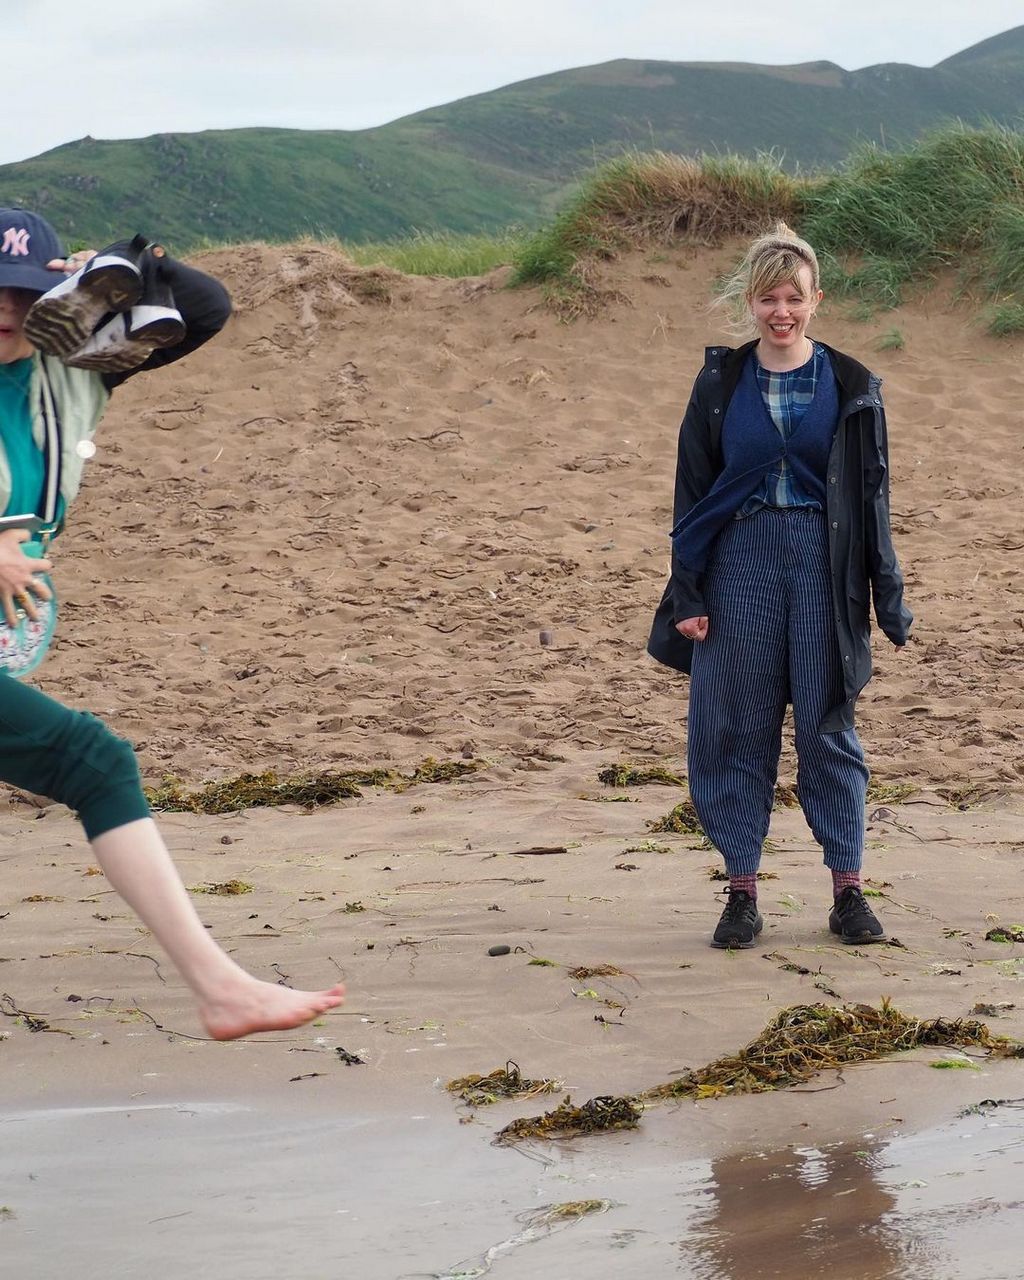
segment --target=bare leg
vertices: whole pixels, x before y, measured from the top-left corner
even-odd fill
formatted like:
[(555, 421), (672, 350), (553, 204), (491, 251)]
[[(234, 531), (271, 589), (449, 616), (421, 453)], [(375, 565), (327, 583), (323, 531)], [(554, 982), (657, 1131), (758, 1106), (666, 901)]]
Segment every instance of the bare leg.
[(254, 978), (229, 958), (203, 927), (153, 820), (144, 818), (103, 833), (91, 842), (98, 862), (115, 890), (132, 907), (167, 952), (198, 1001), (200, 1018), (211, 1037), (225, 1041), (261, 1031), (289, 1029), (298, 1026), (343, 1003), (344, 988), (341, 984), (320, 992), (298, 991)]

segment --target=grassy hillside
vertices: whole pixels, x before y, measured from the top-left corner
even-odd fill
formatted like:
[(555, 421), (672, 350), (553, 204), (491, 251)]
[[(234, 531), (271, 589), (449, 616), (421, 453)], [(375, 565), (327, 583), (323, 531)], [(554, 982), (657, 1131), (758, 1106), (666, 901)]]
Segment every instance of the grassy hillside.
[(309, 234), (336, 234), (358, 240), (408, 233), (413, 228), (470, 231), (495, 229), (517, 221), (536, 223), (563, 194), (564, 184), (538, 179), (429, 145), (416, 126), (391, 134), (256, 129), (156, 135), (142, 140), (108, 142), (86, 139), (62, 146), (32, 160), (0, 167), (4, 202), (41, 210), (67, 237), (99, 244), (137, 229), (164, 239), (179, 249), (207, 241), (278, 240)]
[(775, 152), (786, 170), (838, 167), (858, 142), (873, 141), (889, 148), (904, 146), (942, 122), (1019, 122), (1024, 104), (1024, 26), (967, 49), (930, 70), (892, 63), (850, 72), (829, 61), (786, 67), (623, 60), (540, 77), (405, 118), (377, 129), (354, 132), (255, 129), (160, 135), (117, 143), (83, 139), (21, 163), (0, 166), (4, 202), (39, 208), (70, 238), (97, 243), (139, 228), (183, 249), (206, 240), (287, 239), (311, 233), (359, 241), (391, 238), (415, 230), (488, 231), (514, 224), (536, 226), (549, 217), (578, 179), (598, 162), (637, 148), (686, 154)]

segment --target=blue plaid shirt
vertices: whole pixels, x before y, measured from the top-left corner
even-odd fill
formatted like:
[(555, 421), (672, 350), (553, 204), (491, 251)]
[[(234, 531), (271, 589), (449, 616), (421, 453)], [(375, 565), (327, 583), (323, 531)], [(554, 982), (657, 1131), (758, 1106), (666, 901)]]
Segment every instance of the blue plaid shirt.
[[(799, 424), (814, 397), (825, 353), (818, 344), (813, 344), (813, 355), (809, 361), (798, 369), (782, 372), (769, 371), (756, 362), (756, 378), (768, 413), (784, 441), (788, 439)], [(786, 459), (782, 458), (776, 468), (767, 475), (758, 492), (749, 498), (737, 514), (737, 518), (744, 518), (765, 507), (783, 508), (802, 507), (821, 510), (820, 503), (802, 492)]]

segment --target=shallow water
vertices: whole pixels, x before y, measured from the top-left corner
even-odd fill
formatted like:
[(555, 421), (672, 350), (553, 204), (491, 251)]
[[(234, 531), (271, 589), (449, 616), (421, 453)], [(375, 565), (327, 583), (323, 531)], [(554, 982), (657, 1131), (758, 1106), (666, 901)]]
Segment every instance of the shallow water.
[[(0, 1239), (5, 1275), (84, 1280), (235, 1280), (402, 1280), (490, 1275), (496, 1280), (645, 1277), (702, 1280), (829, 1276), (831, 1280), (997, 1280), (1018, 1276), (1024, 1170), (1024, 1103), (988, 1108), (917, 1135), (704, 1159), (679, 1159), (680, 1127), (669, 1115), (655, 1136), (635, 1133), (544, 1149), (538, 1158), (490, 1146), (479, 1126), (453, 1124), (450, 1110), (351, 1119), (233, 1104), (181, 1104), (23, 1110), (0, 1115)], [(603, 1212), (549, 1224), (538, 1211), (544, 1206), (585, 1199), (609, 1201)]]

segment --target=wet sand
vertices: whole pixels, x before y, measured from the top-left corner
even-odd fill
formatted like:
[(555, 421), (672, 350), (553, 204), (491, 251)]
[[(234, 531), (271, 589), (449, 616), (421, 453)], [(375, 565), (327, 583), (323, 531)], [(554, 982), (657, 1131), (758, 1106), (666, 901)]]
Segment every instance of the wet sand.
[[(479, 1133), (452, 1124), (435, 1097), (419, 1112), (371, 1116), (229, 1103), (126, 1104), (0, 1114), (6, 1205), (2, 1240), (9, 1273), (54, 1280), (71, 1272), (85, 1280), (155, 1280), (347, 1276), (368, 1280), (462, 1280), (487, 1274), (518, 1280), (544, 1275), (616, 1280), (625, 1275), (705, 1280), (825, 1275), (844, 1280), (1011, 1280), (1019, 1274), (1020, 1185), (1024, 1172), (1024, 1103), (992, 1108), (913, 1135), (865, 1132), (847, 1144), (795, 1142), (784, 1148), (708, 1157), (685, 1153), (685, 1115), (662, 1115), (644, 1133), (548, 1147), (534, 1160), (480, 1143)], [(587, 1216), (551, 1220), (551, 1206), (585, 1200), (606, 1202)]]
[[(979, 1001), (993, 1006), (992, 1029), (1024, 1039), (1024, 947), (984, 941), (996, 903), (1006, 924), (1024, 918), (1019, 882), (1021, 803), (1012, 798), (960, 813), (935, 794), (871, 810), (869, 874), (880, 887), (876, 906), (900, 946), (843, 948), (825, 930), (828, 882), (798, 811), (776, 813), (761, 903), (767, 922), (759, 947), (739, 955), (712, 951), (705, 942), (718, 910), (710, 852), (690, 837), (653, 835), (645, 825), (679, 800), (676, 787), (634, 788), (627, 803), (600, 803), (599, 756), (582, 754), (570, 763), (494, 768), (461, 783), (370, 796), (309, 815), (256, 810), (220, 818), (169, 815), (164, 824), (188, 885), (239, 879), (253, 886), (243, 897), (196, 896), (202, 917), (248, 968), (298, 985), (345, 978), (351, 994), (343, 1010), (295, 1033), (223, 1046), (201, 1040), (175, 976), (89, 864), (87, 847), (65, 811), (20, 809), (0, 819), (3, 885), (0, 968), (4, 1007), (44, 1019), (50, 1030), (31, 1031), (24, 1017), (4, 1017), (0, 1054), (5, 1170), (0, 1244), (36, 1277), (99, 1276), (205, 1277), (472, 1276), (488, 1262), (495, 1277), (552, 1275), (717, 1277), (814, 1273), (834, 1241), (858, 1241), (868, 1255), (837, 1277), (1000, 1277), (1021, 1158), (1015, 1135), (986, 1125), (1012, 1123), (1009, 1109), (948, 1131), (961, 1109), (983, 1099), (1024, 1097), (1024, 1065), (973, 1056), (974, 1069), (934, 1071), (928, 1062), (960, 1054), (938, 1049), (823, 1076), (794, 1091), (653, 1108), (635, 1132), (513, 1150), (490, 1145), (508, 1119), (544, 1110), (546, 1098), (466, 1112), (441, 1087), (449, 1078), (517, 1061), (526, 1075), (556, 1077), (575, 1100), (644, 1088), (740, 1047), (789, 1004), (891, 1000), (910, 1015), (966, 1017)], [(549, 1230), (530, 1216), (543, 1206), (586, 1198), (613, 1201), (607, 1212)], [(574, 981), (569, 968), (612, 963), (622, 975)], [(940, 1198), (947, 1192), (979, 1210), (953, 1212)], [(960, 1151), (975, 1152), (977, 1168), (948, 1163)], [(365, 1061), (346, 1067), (337, 1048)], [(485, 954), (503, 941), (509, 956)]]

